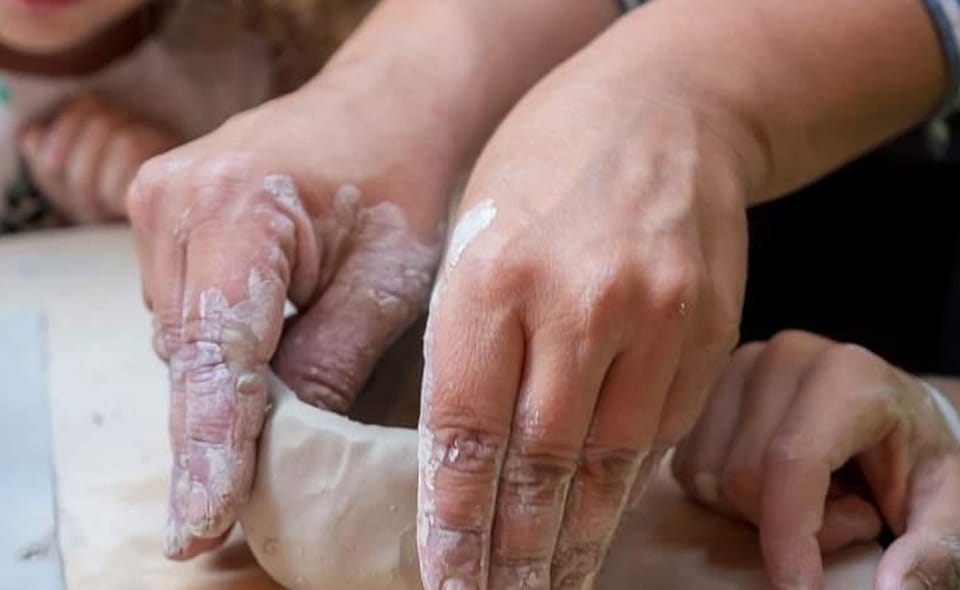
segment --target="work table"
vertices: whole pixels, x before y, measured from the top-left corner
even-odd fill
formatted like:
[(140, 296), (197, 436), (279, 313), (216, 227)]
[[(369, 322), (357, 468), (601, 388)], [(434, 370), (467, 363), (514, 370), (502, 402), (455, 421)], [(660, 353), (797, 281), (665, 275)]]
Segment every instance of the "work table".
[[(143, 305), (132, 238), (126, 228), (115, 228), (44, 233), (0, 239), (0, 330), (5, 319), (35, 317), (46, 349), (46, 387), (49, 397), (56, 482), (58, 541), (68, 590), (274, 590), (278, 588), (259, 569), (237, 531), (225, 549), (185, 564), (166, 561), (161, 553), (170, 457), (166, 434), (167, 384), (165, 370), (150, 348), (151, 320)], [(609, 561), (602, 590), (640, 587), (651, 590), (728, 589), (766, 589), (753, 531), (714, 516), (686, 502), (664, 470), (640, 508), (625, 525)], [(870, 587), (880, 550), (873, 545), (851, 549), (832, 563), (828, 575), (830, 589), (847, 590)]]

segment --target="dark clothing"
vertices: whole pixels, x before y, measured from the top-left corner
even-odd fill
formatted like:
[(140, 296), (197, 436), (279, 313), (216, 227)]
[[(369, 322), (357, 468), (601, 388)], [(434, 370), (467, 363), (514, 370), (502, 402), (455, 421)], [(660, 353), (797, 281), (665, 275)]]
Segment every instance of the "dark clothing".
[(960, 205), (960, 163), (913, 160), (878, 153), (862, 159), (790, 197), (754, 208), (750, 213), (749, 277), (742, 329), (743, 340), (765, 339), (785, 328), (801, 328), (836, 339), (861, 344), (894, 363), (912, 372), (960, 374)]

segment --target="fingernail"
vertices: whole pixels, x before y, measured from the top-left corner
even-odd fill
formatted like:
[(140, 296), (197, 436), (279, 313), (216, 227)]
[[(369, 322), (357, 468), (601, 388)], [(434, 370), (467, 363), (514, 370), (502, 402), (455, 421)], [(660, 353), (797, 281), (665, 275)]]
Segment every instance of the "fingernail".
[(929, 588), (923, 581), (919, 579), (914, 576), (911, 576), (905, 580), (902, 590), (929, 590)]
[(188, 502), (187, 517), (189, 527), (194, 530), (195, 534), (201, 535), (207, 531), (210, 527), (211, 521), (211, 512), (209, 504), (209, 496), (206, 489), (200, 483), (194, 483), (191, 488)]
[(441, 586), (441, 590), (478, 590), (475, 584), (466, 582), (460, 579), (449, 579), (444, 581)]

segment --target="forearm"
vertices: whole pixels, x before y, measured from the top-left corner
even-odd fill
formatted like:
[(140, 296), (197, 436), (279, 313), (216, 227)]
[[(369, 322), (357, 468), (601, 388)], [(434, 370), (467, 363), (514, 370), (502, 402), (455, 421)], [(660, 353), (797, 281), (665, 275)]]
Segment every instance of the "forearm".
[(390, 124), (419, 125), (437, 147), (437, 156), (461, 165), (519, 97), (550, 69), (589, 42), (618, 16), (615, 0), (449, 0), (384, 0), (307, 90), (333, 81), (405, 103), (407, 119)]
[(933, 114), (946, 89), (946, 68), (936, 31), (921, 0), (807, 0), (801, 3), (772, 0), (739, 0), (733, 3), (710, 0), (658, 0), (622, 20), (587, 51), (606, 54), (617, 63), (615, 81), (633, 96), (683, 102), (702, 110), (705, 121), (734, 149), (750, 180), (748, 204), (772, 198), (809, 181)]

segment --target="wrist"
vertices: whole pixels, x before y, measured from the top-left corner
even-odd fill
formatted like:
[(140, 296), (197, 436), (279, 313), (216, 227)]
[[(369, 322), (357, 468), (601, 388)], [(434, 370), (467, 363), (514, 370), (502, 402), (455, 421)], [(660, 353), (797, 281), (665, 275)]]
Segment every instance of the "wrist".
[(710, 108), (711, 121), (717, 112), (722, 125), (730, 127), (733, 139), (754, 170), (748, 204), (777, 197), (806, 183), (931, 116), (943, 89), (943, 65), (936, 37), (922, 3), (891, 0), (855, 4), (839, 9), (834, 1), (822, 0), (785, 4), (748, 0), (730, 4), (699, 0), (680, 0), (653, 3), (625, 18), (595, 45), (618, 61), (619, 75), (639, 93), (651, 84), (665, 86)]
[(303, 88), (299, 94), (308, 113), (327, 108), (355, 115), (358, 122), (373, 135), (390, 137), (389, 146), (395, 152), (392, 159), (404, 160), (409, 172), (416, 172), (452, 180), (463, 170), (476, 135), (475, 106), (455, 96), (453, 80), (440, 72), (430, 69), (427, 63), (414, 53), (399, 54), (390, 51), (372, 52), (366, 54), (346, 56), (329, 64), (321, 74)]
[(401, 102), (404, 125), (419, 124), (435, 144), (442, 157), (463, 166), (478, 150), (503, 116), (524, 93), (548, 71), (584, 45), (616, 19), (618, 13), (614, 0), (459, 0), (385, 0), (332, 59), (316, 82), (358, 87), (357, 96), (376, 95), (376, 99)]
[[(736, 93), (732, 89), (742, 83), (731, 79), (738, 75), (735, 71), (721, 77), (701, 76), (662, 53), (656, 43), (636, 43), (630, 26), (618, 26), (596, 42), (569, 66), (587, 72), (612, 95), (624, 97), (637, 108), (679, 114), (696, 126), (699, 138), (707, 143), (716, 163), (737, 179), (741, 189), (741, 205), (746, 208), (763, 199), (772, 184), (774, 162), (768, 136), (764, 126), (744, 104), (735, 99)], [(632, 19), (641, 16), (642, 10), (625, 18)]]

